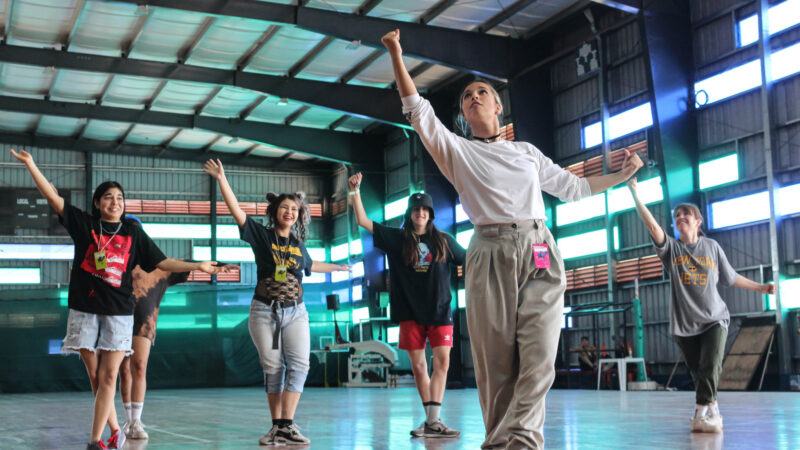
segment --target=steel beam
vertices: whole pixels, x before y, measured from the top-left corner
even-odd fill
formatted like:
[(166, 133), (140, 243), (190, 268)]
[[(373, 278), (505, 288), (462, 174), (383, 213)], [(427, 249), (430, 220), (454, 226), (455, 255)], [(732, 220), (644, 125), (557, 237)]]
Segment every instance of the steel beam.
[(441, 0), (423, 13), (417, 20), (418, 23), (423, 24), (427, 24), (446, 10), (451, 6), (456, 3), (457, 0)]
[(201, 105), (196, 108), (195, 113), (199, 115), (204, 112), (207, 107), (222, 90), (224, 88), (221, 86), (217, 86), (219, 87), (214, 88), (210, 94), (206, 98)]
[(481, 33), (485, 33), (505, 21), (531, 4), (539, 0), (518, 0), (517, 2), (499, 12), (479, 26), (477, 27), (477, 31)]
[(79, 27), (80, 22), (85, 10), (86, 6), (86, 0), (78, 0), (78, 3), (76, 3), (76, 7), (72, 17), (69, 34), (67, 35), (65, 39), (62, 43), (62, 49), (68, 51), (70, 46)]
[(601, 4), (608, 7), (632, 14), (638, 14), (641, 8), (642, 0), (592, 0), (593, 3)]
[(291, 78), (295, 77), (305, 68), (326, 48), (334, 41), (334, 37), (326, 36), (316, 45), (309, 51), (296, 63), (289, 69), (287, 75)]
[(3, 29), (3, 42), (7, 43), (10, 36), (10, 30), (11, 22), (13, 17), (15, 2), (14, 0), (6, 0), (6, 16)]
[(290, 125), (309, 109), (309, 107), (304, 105), (300, 107), (291, 114), (284, 120), (284, 124), (288, 126), (289, 125)]
[(0, 110), (38, 114), (145, 124), (188, 129), (196, 128), (262, 143), (333, 161), (346, 163), (361, 160), (365, 157), (376, 159), (375, 152), (362, 152), (361, 149), (372, 148), (376, 143), (374, 138), (363, 135), (300, 127), (291, 127), (267, 123), (194, 115), (181, 114), (67, 102), (59, 102), (4, 96), (0, 96)]
[(152, 11), (147, 14), (139, 18), (135, 27), (136, 30), (128, 41), (123, 44), (122, 49), (122, 56), (127, 57), (130, 55), (139, 39), (143, 33), (145, 27), (148, 20), (154, 14)]
[(259, 106), (269, 97), (266, 95), (261, 95), (255, 100), (244, 110), (240, 113), (239, 118), (241, 120), (246, 120), (258, 106)]
[(348, 115), (343, 115), (331, 123), (328, 127), (328, 129), (333, 130), (337, 128), (343, 123), (351, 116)]
[(279, 25), (270, 25), (267, 29), (251, 47), (237, 62), (237, 70), (243, 70), (247, 67), (254, 57), (281, 28)]
[(185, 62), (190, 58), (192, 53), (199, 44), (202, 39), (215, 22), (217, 18), (213, 17), (208, 17), (203, 22), (191, 39), (179, 52), (178, 57), (178, 62)]
[[(364, 44), (382, 49), (380, 39), (387, 31), (399, 28), (403, 36), (404, 54), (478, 75), (503, 80), (511, 76), (513, 63), (526, 49), (520, 41), (514, 39), (440, 27), (324, 10), (299, 6), (249, 0), (231, 0), (222, 4), (217, 0), (148, 0), (148, 6), (197, 12), (219, 16), (226, 16), (268, 21), (274, 23), (291, 24), (312, 31), (348, 41), (359, 40)], [(128, 3), (132, 0), (107, 0)]]
[[(117, 146), (117, 142), (109, 141), (77, 140), (69, 138), (34, 136), (28, 134), (6, 133), (0, 133), (0, 142), (28, 147), (52, 148), (73, 151), (83, 151), (89, 153), (112, 153), (153, 158), (158, 156), (167, 159), (194, 161), (200, 164), (210, 158), (218, 158), (225, 164), (243, 164), (243, 158), (238, 154), (218, 152), (203, 153), (197, 150), (169, 148), (165, 152), (163, 147), (126, 144), (120, 147), (119, 152), (114, 150)], [(321, 172), (328, 173), (330, 169), (326, 163), (321, 163), (316, 167), (309, 165), (308, 161), (280, 161), (279, 158), (255, 157), (249, 157), (245, 159), (247, 166), (269, 169), (273, 168), (277, 163), (281, 162), (281, 170), (316, 173)]]
[(236, 71), (222, 70), (176, 63), (167, 63), (51, 50), (9, 45), (0, 45), (0, 61), (12, 63), (95, 72), (234, 86), (280, 97), (290, 98), (299, 102), (394, 125), (408, 127), (397, 104), (397, 93), (393, 90), (301, 79), (290, 79), (286, 77)]

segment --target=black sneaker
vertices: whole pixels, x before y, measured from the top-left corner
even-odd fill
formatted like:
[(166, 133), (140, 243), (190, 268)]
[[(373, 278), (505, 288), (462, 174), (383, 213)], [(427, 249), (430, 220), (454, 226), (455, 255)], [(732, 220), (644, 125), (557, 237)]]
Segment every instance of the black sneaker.
[(451, 429), (444, 424), (441, 420), (438, 420), (432, 424), (425, 423), (423, 436), (426, 438), (459, 438), (461, 431)]
[(410, 431), (410, 435), (414, 437), (423, 437), (424, 433), (425, 426), (425, 422), (424, 422), (418, 427)]
[(101, 438), (99, 441), (93, 442), (88, 443), (86, 449), (89, 450), (108, 450), (108, 447), (106, 447), (105, 443)]
[(296, 424), (292, 424), (285, 427), (279, 427), (275, 434), (274, 443), (280, 445), (308, 445), (311, 441), (300, 433), (299, 428)]

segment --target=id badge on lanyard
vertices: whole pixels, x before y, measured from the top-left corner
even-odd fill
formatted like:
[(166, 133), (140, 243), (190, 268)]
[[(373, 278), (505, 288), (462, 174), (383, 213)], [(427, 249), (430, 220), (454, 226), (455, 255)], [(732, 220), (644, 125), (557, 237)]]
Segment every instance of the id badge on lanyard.
[(275, 271), (274, 280), (278, 282), (286, 282), (287, 280), (287, 270), (288, 272), (287, 266), (283, 265), (277, 265)]
[(96, 270), (103, 270), (107, 268), (107, 263), (106, 254), (104, 250), (100, 250), (93, 253)]
[(534, 254), (535, 268), (550, 268), (549, 249), (548, 244), (544, 243), (539, 244), (532, 244), (532, 249)]

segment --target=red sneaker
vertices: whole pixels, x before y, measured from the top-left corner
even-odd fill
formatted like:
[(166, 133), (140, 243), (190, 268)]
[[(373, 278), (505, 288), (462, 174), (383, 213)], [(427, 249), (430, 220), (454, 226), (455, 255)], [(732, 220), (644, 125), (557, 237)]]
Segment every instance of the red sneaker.
[(107, 441), (107, 449), (121, 449), (125, 441), (126, 437), (124, 433), (122, 433), (120, 429), (116, 429), (118, 430), (113, 430), (111, 435)]
[(98, 440), (98, 441), (87, 444), (87, 450), (108, 450), (108, 447), (107, 447), (102, 439)]

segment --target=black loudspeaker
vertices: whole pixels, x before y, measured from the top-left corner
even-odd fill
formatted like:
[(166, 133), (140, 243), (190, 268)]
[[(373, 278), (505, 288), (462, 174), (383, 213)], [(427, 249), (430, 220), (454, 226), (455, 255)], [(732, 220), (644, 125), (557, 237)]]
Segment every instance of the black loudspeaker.
[(327, 309), (335, 311), (337, 311), (340, 307), (339, 297), (338, 294), (332, 294), (326, 296), (327, 305)]

